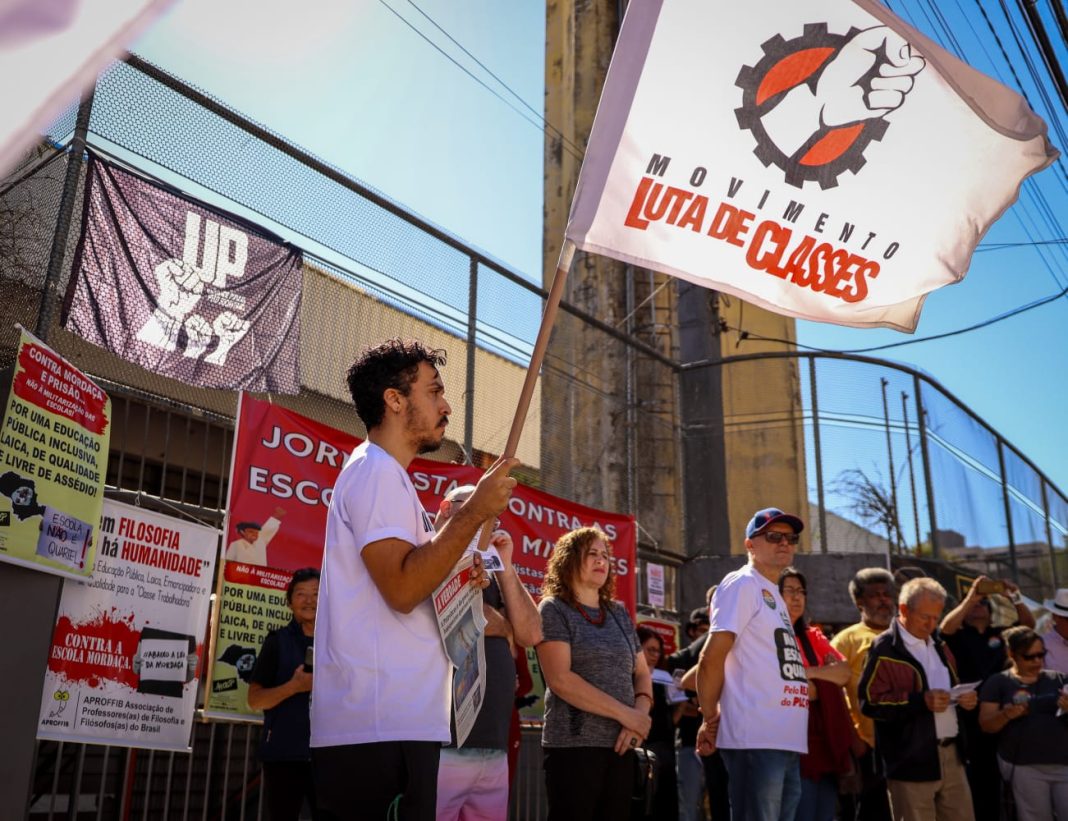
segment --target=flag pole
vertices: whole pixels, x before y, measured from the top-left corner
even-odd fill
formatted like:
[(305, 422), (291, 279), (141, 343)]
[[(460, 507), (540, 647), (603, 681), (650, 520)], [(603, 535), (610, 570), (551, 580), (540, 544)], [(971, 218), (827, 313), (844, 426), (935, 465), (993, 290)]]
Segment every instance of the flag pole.
[[(540, 371), (561, 301), (564, 288), (576, 250), (574, 242), (565, 238), (560, 254), (557, 267), (549, 291), (539, 330), (537, 335), (509, 434), (502, 457), (511, 458), (516, 453)], [(482, 528), (478, 545), (479, 550), (486, 550), (492, 531), (492, 526)]]

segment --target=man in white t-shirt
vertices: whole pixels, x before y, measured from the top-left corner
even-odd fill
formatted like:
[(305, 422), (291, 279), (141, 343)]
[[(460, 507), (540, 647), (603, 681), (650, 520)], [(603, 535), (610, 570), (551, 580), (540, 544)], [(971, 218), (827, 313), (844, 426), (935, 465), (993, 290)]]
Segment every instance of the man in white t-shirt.
[(776, 821), (794, 818), (801, 794), (800, 755), (807, 752), (808, 686), (802, 658), (798, 650), (788, 612), (777, 586), (780, 572), (791, 564), (804, 522), (774, 507), (758, 511), (747, 524), (745, 544), (750, 560), (743, 568), (727, 575), (718, 586), (711, 602), (710, 635), (698, 663), (698, 697), (704, 719), (697, 737), (697, 751), (706, 756), (719, 749), (728, 773), (732, 821)]
[[(451, 570), (481, 526), (505, 508), (516, 481), (507, 475), (518, 460), (501, 459), (485, 473), (466, 503), (438, 532), (422, 507), (406, 470), (414, 456), (440, 447), (450, 412), (439, 370), (445, 355), (414, 342), (391, 340), (363, 352), (348, 371), (349, 389), (369, 437), (351, 455), (336, 482), (329, 509), (317, 616), (311, 713), (311, 746), (320, 816), (331, 821), (369, 818), (434, 819), (440, 747), (450, 739), (450, 665), (442, 645), (430, 596)], [(473, 583), (483, 587), (488, 583), (477, 555)]]
[(277, 533), (281, 524), (280, 519), (287, 513), (282, 507), (276, 507), (272, 516), (262, 523), (247, 521), (238, 522), (234, 527), (239, 537), (228, 545), (225, 555), (225, 560), (263, 566), (267, 566), (267, 546)]

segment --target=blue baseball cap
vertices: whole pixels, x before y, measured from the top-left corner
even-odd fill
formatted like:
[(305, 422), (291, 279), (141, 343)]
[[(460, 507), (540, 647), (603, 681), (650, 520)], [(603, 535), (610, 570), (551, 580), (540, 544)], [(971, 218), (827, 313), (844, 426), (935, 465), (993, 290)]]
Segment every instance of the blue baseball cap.
[(768, 508), (756, 512), (746, 526), (746, 538), (751, 538), (760, 533), (772, 523), (782, 521), (790, 525), (796, 534), (802, 532), (804, 528), (804, 523), (799, 517), (785, 513), (781, 510), (776, 508)]

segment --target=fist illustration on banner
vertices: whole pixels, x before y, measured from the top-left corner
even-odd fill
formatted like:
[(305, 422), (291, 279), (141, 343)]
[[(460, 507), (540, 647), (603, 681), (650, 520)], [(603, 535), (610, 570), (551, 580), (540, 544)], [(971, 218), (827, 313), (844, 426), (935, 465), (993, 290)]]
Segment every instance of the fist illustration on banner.
[(213, 337), (213, 328), (204, 318), (197, 314), (193, 314), (186, 319), (184, 325), (187, 341), (183, 356), (190, 358), (199, 358), (207, 349)]
[(792, 156), (820, 131), (884, 117), (901, 106), (913, 86), (915, 77), (926, 65), (924, 58), (916, 54), (902, 37), (885, 25), (858, 32), (847, 41), (823, 68), (813, 89), (804, 82), (796, 86), (762, 118), (765, 131), (778, 148), (788, 156)]
[(205, 358), (206, 362), (221, 366), (225, 364), (228, 353), (247, 333), (251, 326), (250, 322), (241, 318), (229, 311), (224, 311), (217, 316), (212, 326), (214, 331), (219, 338), (219, 343), (215, 350)]
[(203, 293), (205, 281), (210, 278), (199, 269), (181, 260), (171, 258), (157, 265), (154, 272), (160, 289), (156, 308), (149, 319), (136, 335), (138, 339), (163, 350), (172, 351), (176, 348), (178, 336), (185, 318), (199, 302)]
[(889, 27), (877, 27), (860, 32), (847, 42), (835, 58), (826, 66), (816, 85), (816, 97), (820, 110), (821, 127), (834, 127), (882, 116), (901, 106), (907, 93), (912, 89), (914, 78), (925, 66), (925, 59), (912, 53), (908, 43)]

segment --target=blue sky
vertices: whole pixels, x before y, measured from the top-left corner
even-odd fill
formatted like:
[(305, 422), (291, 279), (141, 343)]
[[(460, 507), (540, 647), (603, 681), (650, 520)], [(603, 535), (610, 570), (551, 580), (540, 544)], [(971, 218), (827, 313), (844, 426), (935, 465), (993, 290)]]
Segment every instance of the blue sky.
[[(200, 0), (183, 0), (132, 49), (277, 131), (530, 278), (541, 278), (543, 134), (526, 104), (541, 113), (544, 81), (544, 2), (518, 0), (360, 0), (307, 7), (278, 0), (236, 0), (223, 4)], [(975, 410), (1068, 491), (1068, 427), (1064, 423), (1068, 392), (1065, 365), (1068, 300), (1063, 299), (982, 330), (952, 338), (873, 353), (923, 369)], [(1068, 121), (1042, 65), (1035, 66), (1041, 82), (1035, 84), (1016, 39), (1038, 60), (1034, 46), (1013, 5), (981, 0), (891, 0), (890, 8), (980, 69), (1015, 88), (1017, 77), (1041, 115), (1064, 130)], [(928, 300), (915, 338), (957, 329), (1050, 294), (1068, 285), (1068, 245), (1038, 245), (979, 252), (964, 282), (935, 292)], [(985, 244), (1045, 241), (1066, 237), (1062, 223), (1068, 213), (1068, 188), (1063, 163), (1025, 184), (1021, 200), (988, 235)], [(909, 339), (900, 333), (798, 322), (800, 343), (836, 351), (863, 348)], [(519, 103), (432, 24), (437, 23), (519, 94)], [(442, 55), (411, 27), (415, 27), (508, 101), (502, 101)], [(1052, 142), (1063, 149), (1057, 129), (1051, 128)], [(1057, 26), (1040, 1), (1052, 33)]]

